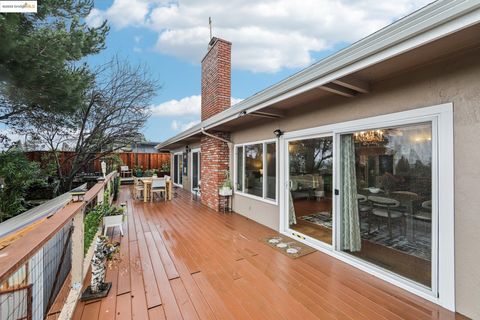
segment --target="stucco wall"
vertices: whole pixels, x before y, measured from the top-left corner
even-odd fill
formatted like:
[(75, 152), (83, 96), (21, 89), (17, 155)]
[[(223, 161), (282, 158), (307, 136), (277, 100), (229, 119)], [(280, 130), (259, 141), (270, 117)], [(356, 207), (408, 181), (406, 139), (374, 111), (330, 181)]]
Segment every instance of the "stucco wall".
[[(273, 131), (278, 128), (288, 132), (301, 129), (412, 109), (450, 102), (454, 103), (455, 198), (455, 250), (456, 272), (456, 301), (457, 311), (472, 318), (480, 318), (480, 251), (478, 247), (480, 240), (480, 198), (479, 193), (480, 171), (480, 60), (480, 48), (442, 61), (413, 70), (408, 70), (402, 74), (372, 84), (371, 93), (352, 98), (333, 97), (293, 108), (284, 119), (234, 132), (231, 136), (235, 144), (264, 139), (273, 138)], [(279, 221), (279, 207), (237, 195), (234, 200), (234, 210), (239, 213), (274, 229), (278, 229)]]

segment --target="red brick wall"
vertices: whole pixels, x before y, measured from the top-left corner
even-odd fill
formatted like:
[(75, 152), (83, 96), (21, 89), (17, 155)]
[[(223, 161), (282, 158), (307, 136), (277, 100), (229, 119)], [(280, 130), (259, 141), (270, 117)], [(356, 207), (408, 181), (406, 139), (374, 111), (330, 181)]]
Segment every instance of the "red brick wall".
[[(225, 175), (229, 168), (229, 149), (226, 143), (211, 137), (203, 136), (201, 142), (201, 185), (202, 191), (201, 200), (203, 204), (217, 211), (221, 210), (225, 204), (218, 194), (218, 190), (225, 180)], [(212, 133), (224, 139), (229, 139), (230, 137), (229, 133), (219, 132)]]
[(213, 38), (213, 45), (212, 46), (202, 61), (202, 74), (201, 93), (202, 97), (201, 104), (201, 119), (202, 121), (230, 107), (231, 103), (231, 43), (221, 39)]
[[(214, 37), (210, 43), (211, 47), (202, 61), (202, 75), (201, 88), (202, 92), (201, 113), (201, 117), (202, 121), (230, 107), (231, 103), (231, 43)], [(228, 145), (224, 142), (208, 136), (203, 136), (201, 142), (201, 185), (202, 191), (201, 200), (203, 204), (217, 211), (221, 209), (225, 204), (218, 194), (218, 190), (225, 180), (225, 175), (229, 168), (229, 152)], [(230, 139), (229, 133), (221, 132), (215, 132), (214, 134), (224, 139)]]

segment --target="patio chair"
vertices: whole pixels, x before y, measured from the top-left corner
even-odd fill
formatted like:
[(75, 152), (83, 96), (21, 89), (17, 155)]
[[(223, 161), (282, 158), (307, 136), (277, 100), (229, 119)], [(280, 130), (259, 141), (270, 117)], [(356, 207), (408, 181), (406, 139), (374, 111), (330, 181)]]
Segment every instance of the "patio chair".
[(153, 178), (150, 192), (150, 198), (152, 202), (154, 199), (154, 194), (158, 194), (163, 195), (165, 201), (167, 200), (166, 193), (166, 179), (164, 178)]
[(132, 177), (132, 170), (130, 170), (128, 166), (120, 166), (120, 174), (122, 178), (131, 177)]
[(138, 200), (138, 199), (142, 197), (144, 190), (144, 186), (141, 180), (136, 177), (134, 177), (134, 198)]
[[(400, 226), (402, 234), (404, 234), (406, 229), (406, 221), (404, 213), (405, 212), (399, 211), (400, 202), (397, 200), (385, 197), (375, 196), (369, 196), (368, 199), (372, 205), (372, 214), (377, 218), (378, 226), (379, 231), (380, 229), (380, 225), (379, 220), (387, 220), (387, 224), (390, 238), (393, 239), (392, 232), (392, 223), (396, 220), (401, 220), (402, 224)], [(370, 223), (368, 232), (370, 233)]]

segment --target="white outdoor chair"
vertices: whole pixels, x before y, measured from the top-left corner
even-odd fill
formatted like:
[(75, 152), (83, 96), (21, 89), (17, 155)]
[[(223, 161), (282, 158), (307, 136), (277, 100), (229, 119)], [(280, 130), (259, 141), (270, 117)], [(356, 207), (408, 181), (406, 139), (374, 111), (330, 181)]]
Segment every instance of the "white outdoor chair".
[(128, 166), (120, 166), (120, 174), (122, 178), (129, 177), (133, 176), (132, 175), (132, 170), (130, 170)]
[(158, 193), (161, 195), (163, 194), (165, 201), (167, 200), (166, 193), (166, 179), (164, 178), (153, 178), (150, 192), (151, 193), (150, 198), (152, 202), (153, 200), (154, 194)]

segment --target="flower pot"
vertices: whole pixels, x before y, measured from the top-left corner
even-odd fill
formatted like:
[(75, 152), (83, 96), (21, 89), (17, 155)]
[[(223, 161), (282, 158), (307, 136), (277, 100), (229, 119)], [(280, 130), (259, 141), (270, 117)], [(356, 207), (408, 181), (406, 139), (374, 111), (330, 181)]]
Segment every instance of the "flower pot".
[(219, 189), (219, 195), (224, 196), (231, 196), (233, 194), (233, 190), (231, 188), (225, 187), (223, 187)]
[(103, 222), (104, 226), (111, 225), (111, 226), (116, 225), (121, 225), (123, 222), (123, 215), (115, 215), (113, 216), (104, 216), (103, 218)]

